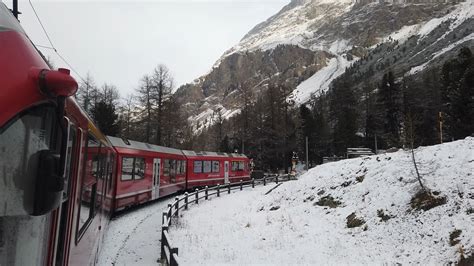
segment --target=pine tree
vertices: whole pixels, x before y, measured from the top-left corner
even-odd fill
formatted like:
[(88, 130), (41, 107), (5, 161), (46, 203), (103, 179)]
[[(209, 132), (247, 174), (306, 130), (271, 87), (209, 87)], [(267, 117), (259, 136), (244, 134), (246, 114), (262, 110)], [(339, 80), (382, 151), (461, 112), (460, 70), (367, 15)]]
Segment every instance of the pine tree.
[(118, 116), (115, 109), (114, 105), (108, 103), (104, 101), (100, 101), (91, 109), (92, 117), (99, 128), (105, 135), (118, 136), (120, 129), (118, 123)]
[(381, 120), (382, 125), (378, 125), (382, 127), (383, 136), (385, 141), (389, 147), (400, 147), (400, 132), (401, 128), (400, 124), (401, 100), (401, 94), (398, 86), (395, 82), (395, 78), (393, 72), (390, 71), (384, 75), (378, 90), (379, 114), (381, 114), (379, 124)]
[(444, 64), (442, 70), (442, 83), (443, 87), (442, 91), (443, 97), (444, 112), (446, 115), (446, 125), (449, 136), (455, 139), (459, 139), (471, 135), (474, 131), (474, 79), (474, 59), (471, 50), (466, 47), (460, 48), (460, 50), (457, 58), (449, 61)]
[(330, 103), (330, 111), (331, 119), (333, 122), (333, 144), (335, 153), (339, 155), (344, 155), (348, 147), (353, 147), (358, 145), (356, 134), (358, 129), (357, 124), (358, 115), (356, 109), (357, 101), (353, 92), (348, 84), (343, 82), (339, 82), (334, 85), (329, 95)]

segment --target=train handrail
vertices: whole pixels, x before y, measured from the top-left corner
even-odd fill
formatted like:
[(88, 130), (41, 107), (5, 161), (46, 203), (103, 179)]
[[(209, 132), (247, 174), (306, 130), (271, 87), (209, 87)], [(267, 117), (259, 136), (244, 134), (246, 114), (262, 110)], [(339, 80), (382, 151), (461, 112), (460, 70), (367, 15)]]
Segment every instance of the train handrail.
[[(266, 175), (260, 179), (253, 179), (245, 181), (240, 180), (239, 182), (229, 183), (221, 185), (220, 184), (210, 187), (207, 186), (202, 189), (197, 189), (191, 193), (185, 192), (183, 196), (179, 197), (175, 197), (174, 203), (169, 203), (165, 212), (163, 212), (162, 221), (161, 248), (161, 253), (160, 260), (162, 264), (173, 266), (178, 266), (179, 264), (178, 247), (172, 247), (170, 240), (168, 231), (172, 223), (172, 219), (174, 216), (177, 220), (181, 209), (187, 210), (191, 204), (198, 205), (200, 199), (209, 200), (211, 196), (215, 195), (219, 198), (221, 194), (230, 194), (232, 190), (237, 190), (241, 191), (245, 188), (249, 187), (253, 188), (257, 185), (265, 185), (273, 181), (277, 184), (280, 182), (285, 182), (294, 179), (294, 176), (287, 174), (283, 175)], [(209, 191), (215, 191), (210, 193)]]

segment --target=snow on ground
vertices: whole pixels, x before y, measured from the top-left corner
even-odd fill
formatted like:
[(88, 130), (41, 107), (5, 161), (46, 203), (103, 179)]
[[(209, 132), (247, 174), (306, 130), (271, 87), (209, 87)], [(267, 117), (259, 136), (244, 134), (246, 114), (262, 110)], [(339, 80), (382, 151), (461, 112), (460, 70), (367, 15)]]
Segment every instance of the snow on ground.
[[(457, 261), (461, 251), (469, 255), (474, 251), (474, 137), (462, 140), (441, 145), (418, 148), (415, 153), (425, 186), (447, 199), (447, 203), (426, 211), (413, 209), (410, 205), (411, 198), (420, 190), (409, 152), (403, 151), (325, 164), (312, 169), (295, 181), (284, 183), (269, 194), (263, 194), (271, 188), (266, 186), (208, 201), (183, 212), (178, 224), (169, 230), (173, 245), (179, 248), (179, 255), (183, 265), (195, 264), (210, 265), (225, 263), (240, 264), (274, 264), (278, 265), (313, 264), (410, 264), (439, 265)], [(353, 213), (366, 222), (361, 227), (347, 228), (347, 217)], [(315, 203), (328, 196), (341, 203), (335, 208), (320, 206)], [(450, 236), (456, 229), (461, 231), (458, 243), (450, 244)], [(381, 217), (389, 219), (384, 222)]]
[(343, 56), (336, 56), (335, 58), (331, 58), (325, 67), (321, 69), (308, 79), (299, 84), (293, 92), (293, 96), (299, 104), (307, 102), (313, 94), (320, 94), (328, 90), (330, 84), (334, 79), (343, 74), (346, 68), (352, 64), (356, 60), (349, 61)]
[(98, 265), (157, 265), (157, 261), (160, 256), (160, 249), (161, 229), (162, 215), (171, 199), (168, 198), (139, 208), (117, 217), (110, 222), (108, 230), (105, 237)]

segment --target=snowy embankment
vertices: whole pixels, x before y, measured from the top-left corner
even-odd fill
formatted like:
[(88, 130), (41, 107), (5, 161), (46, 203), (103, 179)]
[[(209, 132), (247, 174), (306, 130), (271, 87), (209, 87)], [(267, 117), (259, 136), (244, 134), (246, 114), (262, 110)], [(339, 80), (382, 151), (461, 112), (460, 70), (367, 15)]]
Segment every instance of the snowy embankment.
[(283, 184), (267, 195), (263, 195), (273, 186), (260, 187), (254, 190), (236, 193), (201, 203), (180, 214), (180, 218), (170, 230), (170, 236), (174, 246), (179, 247), (179, 255), (183, 264), (210, 264), (229, 263), (246, 265), (259, 263), (283, 265), (306, 264), (391, 264), (401, 263), (444, 264), (458, 261), (462, 255), (471, 257), (474, 250), (474, 138), (429, 147), (421, 147), (415, 151), (424, 185), (432, 191), (436, 198), (430, 202), (439, 205), (428, 210), (417, 209), (411, 202), (420, 189), (409, 152), (403, 151), (363, 158), (351, 159), (319, 166), (302, 175), (298, 181), (291, 181)]

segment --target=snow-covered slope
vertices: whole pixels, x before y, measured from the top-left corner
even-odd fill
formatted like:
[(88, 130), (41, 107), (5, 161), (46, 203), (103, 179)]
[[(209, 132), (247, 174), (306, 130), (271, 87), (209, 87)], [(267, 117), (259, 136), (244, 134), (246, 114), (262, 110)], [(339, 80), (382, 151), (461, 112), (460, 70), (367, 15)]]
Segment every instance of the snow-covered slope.
[[(183, 213), (177, 225), (171, 228), (170, 232), (173, 243), (179, 247), (179, 254), (184, 265), (195, 264), (205, 265), (227, 263), (237, 264), (312, 265), (399, 264), (443, 265), (458, 261), (461, 256), (472, 256), (474, 251), (474, 138), (434, 146), (418, 148), (415, 153), (424, 184), (438, 198), (446, 198), (445, 203), (425, 211), (412, 207), (411, 202), (420, 189), (409, 152), (405, 151), (330, 163), (313, 168), (296, 181), (284, 183), (269, 194), (263, 194), (272, 187), (258, 188), (253, 192), (249, 191), (228, 195), (202, 203)], [(347, 218), (353, 214), (364, 222), (359, 226), (348, 228)], [(317, 205), (330, 202), (331, 196), (334, 208)]]

